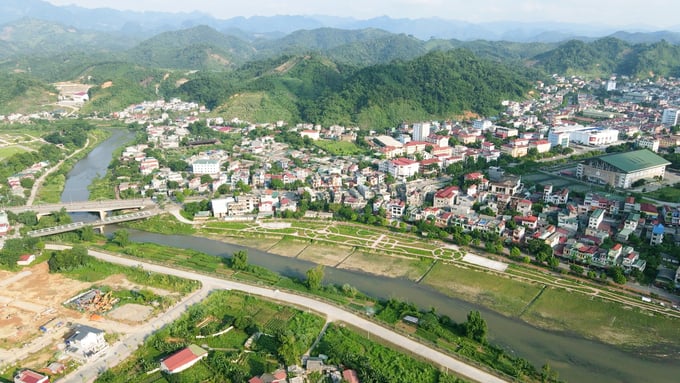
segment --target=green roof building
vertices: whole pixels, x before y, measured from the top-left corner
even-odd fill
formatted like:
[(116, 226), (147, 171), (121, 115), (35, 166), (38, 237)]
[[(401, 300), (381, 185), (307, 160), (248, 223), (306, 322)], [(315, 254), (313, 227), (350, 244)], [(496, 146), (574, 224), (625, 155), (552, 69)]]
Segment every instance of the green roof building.
[(578, 165), (576, 175), (578, 178), (602, 185), (608, 184), (614, 187), (625, 189), (630, 188), (632, 184), (641, 179), (651, 179), (655, 177), (663, 178), (665, 173), (665, 167), (670, 164), (667, 160), (646, 149), (636, 151), (611, 154), (589, 159)]

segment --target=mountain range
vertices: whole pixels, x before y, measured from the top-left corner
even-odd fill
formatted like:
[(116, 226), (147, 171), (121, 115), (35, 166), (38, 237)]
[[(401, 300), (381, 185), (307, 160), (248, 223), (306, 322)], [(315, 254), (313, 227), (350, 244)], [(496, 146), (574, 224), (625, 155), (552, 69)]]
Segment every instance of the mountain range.
[(392, 33), (412, 35), (422, 40), (437, 39), (478, 40), (497, 40), (521, 42), (557, 42), (575, 38), (592, 39), (619, 33), (619, 38), (638, 39), (630, 42), (657, 41), (662, 38), (670, 42), (680, 41), (680, 25), (671, 31), (655, 31), (647, 27), (636, 27), (634, 32), (629, 35), (612, 27), (583, 24), (544, 22), (525, 23), (507, 22), (470, 23), (465, 21), (439, 18), (397, 19), (385, 16), (362, 20), (352, 18), (321, 15), (313, 16), (286, 15), (274, 16), (235, 17), (228, 19), (218, 19), (203, 12), (182, 13), (122, 11), (105, 8), (92, 9), (74, 6), (56, 6), (42, 0), (3, 0), (0, 6), (0, 24), (16, 21), (26, 17), (56, 22), (77, 28), (120, 33), (127, 36), (146, 38), (162, 32), (205, 25), (220, 31), (234, 34), (238, 31), (251, 38), (278, 37), (303, 29), (333, 28), (342, 29), (381, 29)]

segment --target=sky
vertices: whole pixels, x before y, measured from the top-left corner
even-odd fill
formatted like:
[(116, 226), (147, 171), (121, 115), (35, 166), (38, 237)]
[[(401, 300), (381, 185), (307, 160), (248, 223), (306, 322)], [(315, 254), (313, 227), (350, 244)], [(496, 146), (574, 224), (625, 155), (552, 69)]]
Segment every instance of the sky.
[(301, 15), (320, 15), (343, 16), (365, 19), (386, 15), (395, 18), (421, 18), (434, 17), (478, 23), (491, 21), (558, 22), (610, 26), (645, 26), (656, 30), (680, 25), (680, 1), (674, 0), (457, 0), (244, 0), (46, 0), (56, 5), (76, 5), (89, 8), (105, 7), (122, 10), (174, 12), (202, 11), (220, 19), (242, 16)]

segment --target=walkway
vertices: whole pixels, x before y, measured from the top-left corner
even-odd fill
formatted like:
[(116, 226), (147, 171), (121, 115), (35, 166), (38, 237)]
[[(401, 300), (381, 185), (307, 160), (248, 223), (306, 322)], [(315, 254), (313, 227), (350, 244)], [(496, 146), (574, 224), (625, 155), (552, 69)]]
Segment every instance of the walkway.
[[(202, 281), (203, 288), (185, 303), (184, 307), (199, 301), (198, 297), (213, 289), (236, 290), (310, 309), (325, 315), (330, 319), (344, 322), (419, 356), (457, 374), (478, 382), (500, 383), (505, 381), (487, 372), (427, 346), (339, 307), (315, 299), (264, 287), (259, 287), (233, 281), (224, 280), (189, 271), (179, 270), (91, 250), (90, 255), (105, 261), (122, 265), (142, 267), (148, 271), (177, 276), (183, 278)], [(145, 338), (162, 325), (169, 323), (169, 318), (180, 314), (181, 306), (177, 306), (157, 320), (149, 323), (113, 346), (105, 358), (85, 365), (67, 377), (65, 383), (88, 381), (95, 378), (98, 372), (115, 365), (126, 358)], [(69, 248), (61, 245), (47, 245), (45, 249), (56, 250)]]

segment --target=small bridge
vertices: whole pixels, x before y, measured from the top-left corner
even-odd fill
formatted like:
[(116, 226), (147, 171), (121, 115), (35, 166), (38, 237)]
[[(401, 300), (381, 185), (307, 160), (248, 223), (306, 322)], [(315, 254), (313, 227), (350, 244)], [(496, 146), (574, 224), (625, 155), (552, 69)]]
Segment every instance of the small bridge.
[(154, 209), (115, 216), (107, 217), (106, 218), (91, 222), (77, 222), (53, 227), (45, 228), (27, 232), (27, 235), (31, 237), (39, 237), (53, 235), (76, 230), (87, 226), (91, 226), (97, 228), (101, 228), (106, 225), (119, 223), (143, 219), (163, 213), (163, 211), (159, 209)]
[(29, 206), (9, 207), (4, 210), (18, 214), (27, 211), (34, 211), (38, 217), (52, 214), (52, 212), (59, 211), (63, 208), (69, 213), (86, 212), (99, 214), (101, 220), (104, 220), (108, 212), (122, 210), (143, 209), (157, 206), (151, 199), (143, 198), (145, 199), (138, 199), (104, 200), (73, 202), (67, 203), (45, 204)]

